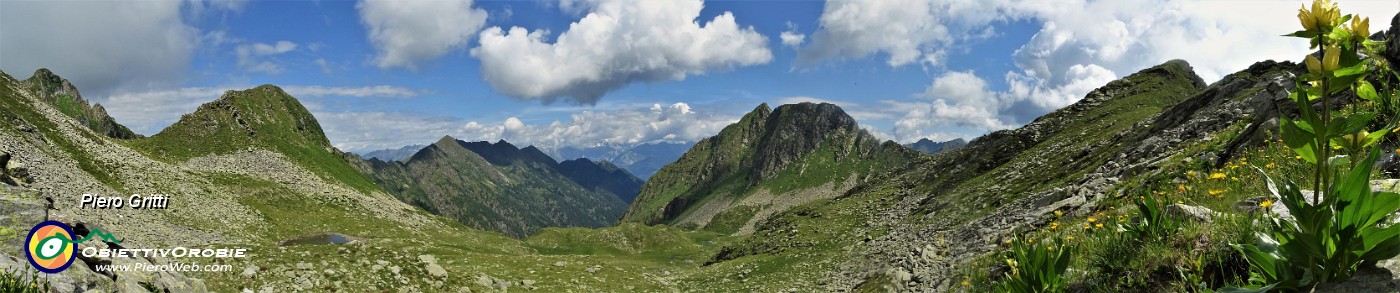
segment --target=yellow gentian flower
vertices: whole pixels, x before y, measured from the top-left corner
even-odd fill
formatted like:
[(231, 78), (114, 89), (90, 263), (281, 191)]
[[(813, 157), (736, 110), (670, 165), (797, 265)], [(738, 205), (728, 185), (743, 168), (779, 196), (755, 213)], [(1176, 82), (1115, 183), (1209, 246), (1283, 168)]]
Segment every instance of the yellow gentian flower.
[(1363, 39), (1368, 38), (1370, 34), (1369, 27), (1369, 16), (1364, 18), (1353, 18), (1351, 23), (1351, 27), (1350, 31), (1356, 36)]

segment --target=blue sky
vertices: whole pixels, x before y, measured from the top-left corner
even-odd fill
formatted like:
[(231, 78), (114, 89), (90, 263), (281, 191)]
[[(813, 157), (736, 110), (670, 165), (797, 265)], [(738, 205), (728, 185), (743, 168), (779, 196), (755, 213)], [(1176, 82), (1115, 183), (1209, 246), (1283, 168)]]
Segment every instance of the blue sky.
[[(269, 84), (283, 86), (312, 110), (338, 148), (361, 151), (429, 143), (446, 134), (468, 140), (506, 140), (550, 148), (674, 140), (691, 141), (710, 136), (762, 102), (830, 101), (842, 106), (878, 137), (900, 141), (969, 139), (993, 130), (1020, 126), (1039, 115), (1071, 103), (1105, 82), (1171, 59), (1189, 60), (1208, 83), (1263, 59), (1296, 60), (1307, 51), (1306, 43), (1276, 36), (1295, 30), (1298, 1), (1187, 1), (1165, 0), (1099, 1), (696, 1), (362, 1), (47, 1), (0, 1), (0, 69), (20, 79), (45, 66), (75, 82), (87, 99), (104, 104), (114, 117), (142, 134), (152, 134), (226, 90)], [(1400, 5), (1392, 1), (1342, 1), (1342, 8), (1374, 18), (1372, 31), (1381, 31)]]

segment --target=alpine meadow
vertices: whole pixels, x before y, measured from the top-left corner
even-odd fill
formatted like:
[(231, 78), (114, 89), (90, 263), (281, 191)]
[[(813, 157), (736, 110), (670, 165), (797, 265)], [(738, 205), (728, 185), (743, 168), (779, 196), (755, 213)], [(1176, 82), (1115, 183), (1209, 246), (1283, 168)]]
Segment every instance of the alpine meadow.
[(298, 1), (44, 1), (0, 0), (0, 247), (0, 292), (1373, 292), (1400, 292), (1400, 68), (1400, 1), (1017, 0), (579, 1), (414, 0)]

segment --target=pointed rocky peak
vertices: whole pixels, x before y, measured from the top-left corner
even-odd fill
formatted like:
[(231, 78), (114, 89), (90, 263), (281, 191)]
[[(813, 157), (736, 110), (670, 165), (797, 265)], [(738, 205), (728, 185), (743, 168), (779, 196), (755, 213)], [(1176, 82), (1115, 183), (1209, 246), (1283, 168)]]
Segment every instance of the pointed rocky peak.
[(497, 143), (489, 143), (485, 141), (471, 142), (461, 142), (461, 146), (476, 153), (490, 162), (494, 165), (502, 166), (514, 164), (518, 162), (531, 162), (543, 164), (551, 167), (558, 164), (555, 160), (533, 146), (528, 146), (524, 149), (520, 149), (510, 143), (500, 139)]
[(762, 103), (749, 113), (748, 115), (756, 115), (757, 117), (764, 118), (772, 112), (772, 110), (768, 104), (765, 102)]
[(90, 105), (88, 101), (84, 100), (75, 86), (67, 80), (45, 68), (37, 69), (32, 77), (23, 81), (36, 96), (65, 115), (77, 120), (77, 122), (98, 133), (109, 137), (121, 139), (129, 139), (142, 137), (120, 124), (110, 117), (101, 105)]
[[(764, 125), (764, 130), (756, 149), (756, 156), (752, 157), (754, 175), (751, 179), (754, 183), (774, 175), (788, 165), (817, 150), (832, 137), (842, 137), (841, 141), (829, 141), (833, 146), (843, 152), (864, 152), (878, 147), (878, 141), (871, 135), (860, 129), (856, 121), (839, 107), (828, 103), (805, 103), (782, 105), (772, 111)], [(854, 138), (848, 142), (843, 138)]]
[(40, 68), (28, 79), (24, 81), (37, 91), (37, 93), (46, 98), (51, 98), (58, 95), (66, 95), (81, 100), (81, 96), (75, 87), (67, 80), (63, 78), (46, 68)]
[(532, 145), (530, 145), (521, 150), (522, 156), (527, 159), (532, 161), (543, 162), (551, 165), (558, 164), (555, 160), (547, 154), (541, 150)]
[(842, 109), (836, 105), (828, 103), (819, 103), (802, 102), (804, 103), (782, 105), (772, 112), (769, 125), (771, 127), (795, 126), (800, 127), (806, 127), (812, 130), (830, 131), (841, 130), (852, 130), (857, 128), (857, 122)]
[(440, 147), (451, 145), (459, 145), (460, 141), (449, 135), (445, 135), (432, 145)]

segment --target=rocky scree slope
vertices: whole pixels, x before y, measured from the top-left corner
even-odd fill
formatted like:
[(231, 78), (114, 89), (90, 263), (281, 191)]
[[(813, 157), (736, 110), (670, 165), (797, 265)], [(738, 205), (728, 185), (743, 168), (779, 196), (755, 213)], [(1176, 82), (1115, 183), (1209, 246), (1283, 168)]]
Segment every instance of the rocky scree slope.
[(149, 154), (153, 157), (172, 162), (181, 161), (214, 154), (224, 154), (253, 149), (263, 149), (285, 155), (299, 165), (328, 180), (344, 182), (364, 193), (381, 190), (368, 179), (351, 168), (345, 168), (349, 163), (342, 152), (331, 145), (317, 121), (304, 106), (280, 88), (269, 84), (242, 91), (229, 91), (214, 101), (202, 105), (193, 113), (182, 115), (180, 120), (148, 139), (133, 141), (132, 146)]
[(602, 227), (611, 225), (622, 213), (626, 205), (622, 198), (634, 193), (641, 180), (623, 171), (598, 165), (588, 161), (570, 161), (561, 165), (532, 146), (520, 149), (506, 142), (463, 142), (448, 136), (421, 150), (405, 161), (387, 162), (375, 158), (355, 163), (355, 167), (400, 199), (433, 213), (452, 218), (470, 227), (499, 232), (521, 239), (546, 227)]
[(664, 167), (648, 180), (621, 220), (625, 222), (665, 223), (706, 228), (722, 232), (747, 232), (757, 222), (768, 215), (802, 203), (829, 197), (887, 170), (901, 167), (918, 154), (892, 142), (883, 144), (859, 127), (855, 121), (840, 108), (831, 104), (800, 103), (780, 106), (773, 111), (764, 103), (716, 135), (698, 142), (677, 161)]
[(963, 149), (914, 159), (908, 168), (895, 170), (875, 180), (869, 180), (830, 200), (799, 206), (773, 216), (759, 224), (753, 235), (723, 248), (710, 263), (717, 267), (733, 261), (776, 260), (799, 262), (808, 269), (781, 270), (768, 277), (776, 280), (836, 290), (853, 288), (925, 291), (952, 290), (961, 276), (957, 268), (966, 261), (992, 251), (1001, 240), (1027, 228), (1048, 223), (1055, 210), (1067, 211), (1072, 215), (1097, 210), (1095, 202), (1125, 177), (1149, 174), (1159, 165), (1178, 157), (1184, 144), (1213, 138), (1214, 133), (1238, 123), (1255, 124), (1253, 132), (1240, 135), (1242, 141), (1233, 148), (1244, 148), (1263, 141), (1278, 105), (1286, 103), (1288, 81), (1299, 68), (1291, 63), (1262, 62), (1207, 87), (1184, 61), (1175, 60), (1135, 73), (1096, 89), (1079, 102), (1046, 115), (1019, 129), (998, 131), (974, 140)]
[[(371, 272), (368, 265), (350, 266), (363, 258), (325, 253), (318, 247), (278, 247), (284, 240), (325, 232), (352, 236), (370, 251), (386, 251), (409, 247), (400, 239), (426, 239), (520, 254), (523, 249), (507, 238), (464, 228), (454, 222), (431, 215), (399, 201), (370, 184), (366, 192), (332, 174), (359, 174), (343, 161), (330, 160), (309, 162), (300, 160), (340, 159), (326, 141), (315, 121), (293, 100), (276, 87), (265, 86), (245, 91), (231, 91), (155, 137), (122, 140), (104, 136), (64, 112), (27, 84), (0, 72), (0, 153), (9, 154), (8, 166), (24, 165), (25, 187), (0, 186), (0, 242), (15, 248), (19, 237), (44, 218), (48, 198), (57, 209), (48, 211), (50, 218), (82, 229), (100, 229), (117, 236), (126, 248), (223, 248), (234, 247), (249, 248), (252, 258), (223, 260), (228, 264), (255, 275), (267, 271), (268, 276), (246, 278), (232, 272), (95, 272), (91, 266), (106, 263), (160, 265), (180, 261), (161, 257), (96, 259), (81, 258), (79, 263), (50, 279), (56, 292), (143, 292), (150, 288), (166, 292), (236, 291), (243, 289), (278, 292), (314, 289), (373, 288), (394, 282), (396, 288), (429, 288), (435, 281)], [(164, 194), (170, 197), (168, 209), (97, 209), (77, 207), (82, 194), (109, 196)], [(0, 272), (33, 272), (18, 252), (0, 251)], [(321, 268), (350, 268), (331, 275), (294, 263), (315, 251)], [(410, 258), (385, 258), (386, 266), (422, 267)], [(79, 248), (106, 245), (92, 241)]]
[[(1233, 125), (1245, 125), (1244, 130), (1229, 143), (1218, 159), (1224, 161), (1239, 150), (1263, 144), (1276, 126), (1277, 113), (1286, 108), (1291, 79), (1301, 68), (1294, 63), (1261, 62), (1206, 87), (1184, 61), (1172, 61), (1122, 78), (1094, 91), (1075, 104), (1042, 117), (1019, 129), (995, 132), (972, 141), (965, 149), (926, 158), (887, 180), (861, 186), (829, 204), (806, 209), (766, 223), (762, 237), (753, 237), (729, 248), (716, 259), (721, 260), (763, 253), (795, 254), (840, 252), (826, 276), (835, 287), (896, 288), (900, 290), (941, 291), (952, 289), (960, 278), (957, 267), (967, 260), (994, 250), (996, 244), (1020, 231), (1047, 224), (1056, 209), (1083, 216), (1100, 208), (1095, 204), (1120, 182), (1134, 176), (1150, 176), (1161, 166), (1196, 154), (1181, 154), (1187, 144), (1216, 138), (1215, 134)], [(832, 221), (821, 216), (851, 217), (851, 221)], [(817, 229), (810, 233), (784, 232)], [(829, 223), (862, 223), (836, 226)]]

